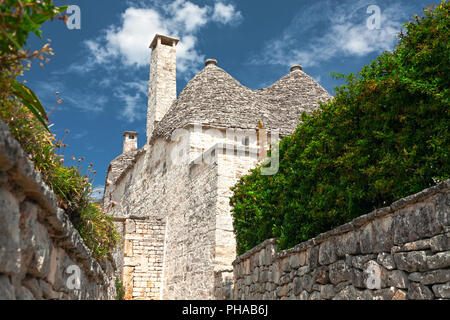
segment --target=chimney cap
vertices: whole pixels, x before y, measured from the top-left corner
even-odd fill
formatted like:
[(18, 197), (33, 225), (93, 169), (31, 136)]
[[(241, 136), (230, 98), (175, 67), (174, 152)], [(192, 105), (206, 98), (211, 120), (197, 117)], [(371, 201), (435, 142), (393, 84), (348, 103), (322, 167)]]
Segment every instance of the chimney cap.
[(137, 136), (138, 134), (137, 132), (131, 131), (125, 131), (123, 134), (123, 136), (130, 135)]
[(212, 65), (218, 66), (217, 65), (217, 60), (215, 59), (207, 59), (205, 62), (205, 66)]
[(300, 65), (293, 65), (290, 69), (291, 72), (295, 70), (302, 70), (302, 66)]
[(152, 41), (150, 45), (150, 48), (153, 49), (155, 48), (158, 42), (158, 38), (162, 39), (161, 40), (161, 44), (167, 45), (169, 46), (173, 46), (179, 43), (179, 39), (163, 35), (157, 34), (156, 34)]

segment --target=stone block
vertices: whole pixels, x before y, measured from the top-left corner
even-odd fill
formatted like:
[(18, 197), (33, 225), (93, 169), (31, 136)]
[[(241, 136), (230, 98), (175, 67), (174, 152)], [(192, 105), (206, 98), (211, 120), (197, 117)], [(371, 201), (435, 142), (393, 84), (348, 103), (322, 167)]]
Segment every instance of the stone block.
[(33, 226), (33, 239), (32, 243), (34, 254), (32, 259), (28, 268), (28, 273), (37, 277), (42, 278), (46, 278), (49, 273), (50, 269), (50, 254), (51, 242), (47, 230), (43, 225), (39, 223), (35, 223)]
[[(39, 285), (42, 290), (42, 292), (44, 299), (48, 299), (49, 300), (54, 299), (58, 299), (59, 295), (60, 294), (56, 292), (51, 285), (44, 280), (42, 279), (38, 279)], [(76, 291), (74, 290), (73, 290), (71, 291)]]
[(135, 233), (136, 231), (136, 222), (132, 219), (127, 219), (126, 221), (125, 228), (125, 232), (128, 234)]
[(336, 292), (340, 292), (342, 290), (346, 287), (352, 285), (352, 281), (350, 279), (349, 281), (345, 281), (337, 284), (337, 285), (334, 286)]
[(388, 270), (392, 270), (396, 268), (395, 262), (393, 256), (390, 254), (383, 252), (382, 252), (378, 254), (377, 258), (377, 262)]
[(374, 252), (375, 240), (375, 235), (373, 225), (372, 223), (368, 223), (362, 228), (360, 233), (359, 240), (361, 252), (362, 254), (366, 254)]
[(431, 290), (426, 286), (422, 284), (413, 282), (410, 282), (410, 286), (409, 286), (407, 295), (408, 299), (413, 300), (430, 300), (434, 298), (434, 296)]
[(393, 217), (389, 215), (384, 217), (376, 219), (372, 222), (373, 228), (375, 235), (375, 242), (373, 245), (373, 253), (381, 252), (390, 250), (393, 244)]
[(0, 188), (0, 272), (8, 274), (16, 273), (20, 268), (21, 259), (20, 248), (20, 236), (19, 221), (20, 215), (19, 208), (19, 204), (14, 195), (4, 188)]
[(363, 272), (363, 280), (367, 289), (380, 289), (386, 287), (386, 270), (380, 266), (377, 262), (371, 260), (366, 263), (366, 264), (365, 268)]
[(290, 268), (289, 257), (288, 257), (281, 259), (281, 270), (286, 273), (286, 272), (290, 272), (291, 271)]
[(268, 266), (268, 265), (272, 264), (272, 256), (273, 250), (274, 250), (272, 245), (271, 245), (266, 248), (265, 249), (266, 253), (265, 251), (264, 259), (265, 257), (264, 265)]
[(389, 287), (391, 288), (386, 288), (378, 290), (375, 290), (372, 294), (373, 300), (392, 300), (395, 295), (397, 290), (393, 287)]
[(46, 280), (57, 290), (64, 286), (67, 277), (66, 270), (70, 265), (76, 264), (70, 259), (62, 248), (52, 245), (51, 248), (49, 260), (50, 260), (49, 264), (49, 271)]
[(450, 226), (450, 216), (449, 212), (450, 202), (450, 192), (445, 192), (447, 193), (440, 193), (435, 196), (436, 202), (436, 207), (435, 205), (436, 211), (436, 225), (439, 225), (435, 228), (437, 229), (441, 226), (445, 228), (446, 227)]
[(260, 276), (261, 276), (260, 278), (261, 282), (265, 283), (266, 282), (269, 280), (269, 271), (267, 270), (265, 270), (261, 272)]
[(259, 262), (259, 266), (264, 266), (266, 261), (265, 255), (266, 253), (265, 249), (263, 249), (259, 252), (258, 256)]
[(450, 280), (450, 269), (444, 269), (442, 270), (435, 270), (427, 272), (422, 274), (420, 278), (420, 283), (424, 284), (425, 285), (429, 285), (433, 284), (449, 282)]
[(338, 284), (338, 283), (351, 280), (352, 274), (352, 269), (342, 260), (341, 260), (334, 263), (329, 266), (329, 278), (331, 283), (334, 284)]
[(450, 234), (440, 234), (430, 239), (430, 247), (433, 252), (438, 252), (443, 251), (450, 250)]
[(302, 265), (305, 263), (304, 257), (302, 261), (302, 256), (298, 253), (294, 253), (290, 256), (289, 260), (290, 268), (293, 269), (297, 269)]
[(373, 260), (377, 258), (377, 255), (375, 254), (369, 254), (367, 255), (361, 255), (355, 256), (351, 258), (351, 262), (353, 267), (356, 268), (363, 270), (364, 269), (366, 264), (369, 260)]
[(309, 298), (309, 293), (305, 290), (303, 291), (302, 291), (298, 297), (299, 300), (308, 300)]
[(431, 245), (431, 240), (429, 239), (423, 239), (419, 240), (403, 244), (399, 246), (394, 246), (390, 249), (392, 254), (400, 252), (405, 252), (414, 251), (425, 250), (430, 249)]
[(409, 281), (408, 276), (404, 271), (398, 270), (388, 271), (387, 279), (386, 281), (388, 286), (390, 286), (403, 289), (407, 289), (409, 285)]
[(312, 269), (318, 266), (319, 247), (317, 246), (315, 246), (308, 249), (307, 253), (308, 257), (308, 266)]
[(314, 278), (315, 282), (319, 283), (324, 285), (325, 284), (329, 283), (329, 278), (328, 271), (326, 267), (322, 266), (317, 268), (314, 273)]
[(446, 252), (435, 253), (437, 254), (431, 256), (427, 256), (427, 264), (429, 269), (441, 269), (446, 268), (450, 266), (450, 251), (444, 251)]
[(351, 281), (352, 285), (356, 287), (357, 288), (366, 288), (366, 285), (364, 279), (363, 271), (360, 270), (355, 268), (356, 269), (353, 269)]
[(304, 266), (300, 268), (296, 271), (296, 275), (298, 276), (302, 276), (310, 272), (310, 267), (308, 266)]
[(309, 300), (321, 300), (321, 296), (320, 292), (316, 291), (315, 291), (310, 295)]
[(280, 286), (276, 289), (276, 293), (279, 298), (285, 297), (287, 295), (288, 291), (288, 286), (286, 285), (282, 285), (284, 286)]
[(28, 277), (24, 279), (22, 283), (24, 287), (26, 287), (32, 294), (36, 300), (41, 300), (43, 297), (43, 293), (41, 288), (37, 279), (33, 277)]
[(252, 279), (253, 284), (254, 283), (257, 283), (259, 280), (260, 273), (259, 268), (255, 268), (252, 273), (251, 275)]
[(328, 300), (333, 298), (336, 294), (335, 289), (334, 291), (334, 286), (330, 284), (326, 284), (328, 285), (322, 285), (320, 288), (320, 294), (322, 298)]
[(412, 206), (408, 206), (401, 210), (399, 214), (394, 215), (393, 228), (393, 240), (395, 245), (411, 242), (424, 238), (428, 238), (440, 233), (443, 229), (443, 225), (438, 213), (436, 211), (433, 203), (427, 202), (425, 203), (417, 204)]
[(312, 291), (312, 289), (314, 282), (313, 278), (309, 275), (305, 275), (300, 278), (301, 284), (302, 289), (307, 291), (310, 292)]
[(435, 297), (440, 298), (449, 299), (450, 297), (450, 282), (448, 282), (444, 284), (433, 285), (432, 287)]
[(15, 300), (15, 290), (8, 276), (4, 275), (0, 275), (0, 300)]
[(336, 249), (336, 245), (330, 238), (322, 243), (321, 243), (319, 247), (318, 261), (320, 265), (327, 265), (332, 263), (336, 261), (337, 260)]
[(280, 271), (276, 270), (274, 271), (273, 272), (273, 281), (275, 284), (279, 284), (280, 283), (281, 273)]
[(16, 299), (19, 300), (35, 300), (33, 295), (26, 287), (20, 286), (20, 287), (16, 289)]
[(339, 257), (343, 257), (346, 255), (351, 255), (358, 254), (360, 253), (360, 249), (359, 244), (360, 244), (359, 237), (359, 232), (355, 231), (351, 231), (337, 237), (335, 243), (336, 243), (335, 247), (336, 255)]
[(357, 291), (353, 286), (349, 285), (347, 286), (346, 286), (335, 295), (332, 299), (333, 300), (356, 300), (358, 295)]
[(422, 278), (422, 273), (418, 272), (413, 272), (408, 275), (408, 279), (411, 281), (418, 282), (420, 282)]
[(399, 289), (395, 292), (395, 293), (393, 297), (392, 296), (392, 300), (407, 300), (407, 292), (403, 290)]
[(128, 267), (126, 265), (123, 269), (123, 283), (125, 294), (123, 299), (128, 300), (132, 299), (133, 291), (133, 281), (135, 268), (133, 267)]
[(403, 252), (394, 254), (394, 259), (398, 269), (403, 270), (409, 272), (422, 271), (426, 271), (428, 267), (427, 264), (427, 257), (425, 251), (412, 251), (410, 252)]
[(296, 277), (293, 281), (294, 287), (293, 286), (294, 293), (295, 295), (299, 295), (302, 291), (303, 289), (302, 282), (300, 277)]

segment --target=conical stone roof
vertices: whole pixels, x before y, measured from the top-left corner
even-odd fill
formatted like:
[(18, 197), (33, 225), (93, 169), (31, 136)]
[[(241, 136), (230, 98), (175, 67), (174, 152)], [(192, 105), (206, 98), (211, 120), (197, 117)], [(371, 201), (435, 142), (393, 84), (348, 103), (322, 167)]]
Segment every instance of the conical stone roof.
[(165, 116), (156, 126), (151, 139), (159, 137), (169, 138), (174, 130), (194, 123), (221, 128), (232, 128), (257, 129), (259, 120), (267, 130), (279, 130), (282, 135), (290, 134), (295, 130), (302, 112), (314, 110), (318, 105), (318, 101), (326, 101), (331, 98), (327, 91), (305, 73), (298, 69), (292, 71), (269, 87), (257, 90), (253, 90), (244, 86), (222, 69), (213, 64), (209, 64), (192, 79), (174, 102)]

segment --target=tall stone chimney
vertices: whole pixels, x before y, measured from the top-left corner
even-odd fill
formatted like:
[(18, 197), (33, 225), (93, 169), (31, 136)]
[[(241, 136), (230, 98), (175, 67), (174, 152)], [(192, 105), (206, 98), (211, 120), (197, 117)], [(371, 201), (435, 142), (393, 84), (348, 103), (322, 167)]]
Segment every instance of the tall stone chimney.
[(133, 152), (137, 151), (137, 135), (139, 135), (135, 132), (129, 131), (125, 131), (123, 135), (124, 137), (123, 149), (123, 153)]
[(151, 136), (156, 124), (161, 120), (168, 110), (173, 102), (176, 98), (176, 46), (179, 41), (178, 39), (162, 35), (156, 34), (150, 46), (152, 50), (150, 66), (150, 76), (149, 95), (147, 117), (147, 140), (150, 140)]

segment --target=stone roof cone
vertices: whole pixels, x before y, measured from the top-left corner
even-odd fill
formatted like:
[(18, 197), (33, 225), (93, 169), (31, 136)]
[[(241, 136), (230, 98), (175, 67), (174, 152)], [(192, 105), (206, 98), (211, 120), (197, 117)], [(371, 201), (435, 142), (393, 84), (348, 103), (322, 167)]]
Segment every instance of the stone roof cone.
[(331, 97), (327, 91), (308, 75), (302, 71), (302, 67), (298, 65), (293, 66), (288, 74), (267, 88), (254, 90), (244, 86), (217, 65), (217, 60), (208, 58), (205, 62), (205, 68), (198, 73), (186, 86), (174, 102), (165, 116), (157, 125), (153, 133), (154, 137), (161, 137), (169, 138), (172, 132), (189, 124), (198, 123), (215, 127), (230, 128), (257, 129), (259, 120), (268, 130), (279, 130), (282, 135), (290, 134), (296, 127), (303, 111), (309, 112), (317, 107), (319, 101), (326, 102)]

